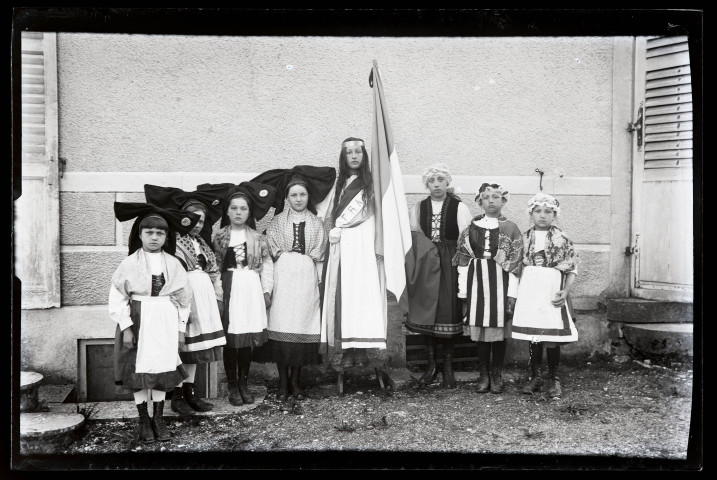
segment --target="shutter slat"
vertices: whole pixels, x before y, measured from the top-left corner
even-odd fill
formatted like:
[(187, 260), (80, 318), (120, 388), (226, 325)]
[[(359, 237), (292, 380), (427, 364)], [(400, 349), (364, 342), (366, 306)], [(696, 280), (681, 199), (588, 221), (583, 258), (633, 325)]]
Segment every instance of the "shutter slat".
[(663, 123), (655, 125), (651, 124), (646, 124), (645, 129), (645, 135), (664, 133), (675, 132), (682, 132), (691, 131), (693, 127), (693, 123), (690, 121), (683, 121), (685, 122), (669, 123)]
[(683, 104), (671, 105), (648, 108), (644, 111), (647, 118), (654, 116), (669, 114), (680, 114), (684, 112), (692, 112), (692, 103)]
[(21, 34), (22, 39), (43, 39), (43, 34), (42, 32), (22, 31)]
[(665, 105), (677, 104), (690, 103), (692, 102), (692, 96), (689, 92), (685, 94), (659, 97), (647, 99), (647, 97), (645, 101), (645, 107), (648, 108), (656, 106)]
[(650, 89), (646, 90), (646, 98), (651, 98), (660, 96), (673, 95), (680, 95), (686, 93), (691, 93), (691, 84), (684, 85), (674, 86), (669, 87), (661, 88)]
[(654, 152), (645, 152), (645, 160), (647, 161), (663, 159), (684, 159), (689, 158), (690, 160), (693, 156), (693, 152), (690, 148), (686, 150), (658, 151)]
[(22, 129), (22, 134), (25, 135), (42, 136), (44, 139), (45, 133), (45, 126), (41, 124), (23, 124)]
[[(23, 93), (22, 97), (22, 101), (23, 105), (27, 103), (28, 104), (44, 104), (45, 100), (44, 96), (40, 95), (28, 94)], [(44, 114), (44, 109), (43, 112)]]
[(691, 85), (691, 75), (682, 75), (678, 76), (672, 76), (649, 81), (646, 83), (646, 87), (648, 90), (651, 89), (681, 85)]
[(34, 55), (22, 54), (22, 56), (21, 63), (25, 65), (44, 65), (44, 59), (42, 55)]
[(44, 122), (44, 104), (29, 104), (23, 102), (22, 107), (22, 114), (34, 114), (41, 115)]
[(662, 133), (649, 135), (646, 135), (645, 139), (645, 143), (675, 140), (673, 141), (682, 140), (687, 140), (693, 138), (693, 133), (690, 129), (689, 131), (677, 132)]
[(44, 145), (28, 145), (22, 144), (22, 156), (35, 154), (36, 155), (40, 155), (44, 156), (45, 152), (45, 148)]
[(647, 40), (646, 45), (647, 49), (650, 49), (678, 43), (683, 43), (688, 41), (688, 36), (673, 36), (671, 37), (664, 37), (649, 39)]
[(22, 80), (23, 84), (43, 84), (44, 82), (44, 76), (42, 75), (36, 75), (26, 74), (23, 72), (22, 76)]
[(681, 121), (686, 122), (691, 121), (693, 117), (691, 112), (686, 112), (682, 113), (663, 115), (650, 115), (646, 116), (645, 121), (645, 125), (652, 125), (666, 123), (671, 123)]
[(687, 41), (683, 43), (679, 43), (653, 49), (651, 48), (647, 49), (646, 58), (650, 58), (659, 56), (664, 55), (688, 51), (688, 46)]
[(21, 68), (21, 72), (23, 76), (27, 75), (31, 75), (44, 76), (44, 64), (39, 64), (35, 65), (31, 64), (23, 64)]
[(23, 84), (21, 90), (23, 95), (24, 94), (43, 95), (44, 93), (44, 83), (42, 84), (28, 84), (30, 85)]
[(659, 70), (669, 68), (677, 67), (690, 64), (689, 53), (686, 51), (668, 55), (664, 55), (646, 59), (646, 70), (648, 71)]
[(688, 158), (686, 159), (676, 159), (678, 160), (670, 159), (654, 160), (646, 163), (644, 169), (664, 168), (668, 168), (681, 167), (687, 168), (688, 167), (692, 167), (693, 158)]
[(669, 77), (684, 75), (687, 75), (691, 73), (690, 66), (688, 65), (683, 65), (677, 67), (654, 71), (648, 72), (646, 74), (646, 80), (649, 81), (662, 78)]
[(23, 109), (22, 116), (22, 120), (23, 124), (27, 123), (28, 124), (44, 124), (45, 118), (43, 112), (26, 112), (24, 108)]
[(45, 141), (45, 135), (22, 135), (22, 146), (29, 145), (42, 145), (44, 149)]
[(671, 150), (684, 149), (693, 149), (693, 144), (692, 140), (679, 141), (657, 142), (646, 142), (645, 147), (645, 151)]

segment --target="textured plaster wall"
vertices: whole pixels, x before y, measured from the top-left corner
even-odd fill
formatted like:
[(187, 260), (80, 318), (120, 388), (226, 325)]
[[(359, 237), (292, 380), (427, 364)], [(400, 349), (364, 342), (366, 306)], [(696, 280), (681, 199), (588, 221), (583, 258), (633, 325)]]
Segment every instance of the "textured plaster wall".
[(491, 38), (236, 37), (124, 35), (60, 33), (58, 37), (60, 156), (67, 160), (67, 171), (260, 171), (300, 164), (335, 165), (341, 140), (351, 135), (371, 140), (372, 92), (367, 81), (374, 58), (378, 62), (402, 169), (405, 174), (418, 174), (431, 162), (446, 161), (457, 174), (534, 175), (534, 168), (570, 176), (610, 176), (613, 39), (597, 37)]

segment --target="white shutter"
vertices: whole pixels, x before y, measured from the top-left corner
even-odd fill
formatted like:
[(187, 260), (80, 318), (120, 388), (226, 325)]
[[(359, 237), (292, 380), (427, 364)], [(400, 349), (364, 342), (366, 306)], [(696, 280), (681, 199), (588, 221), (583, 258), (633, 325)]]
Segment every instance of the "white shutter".
[(645, 69), (645, 98), (644, 157), (646, 169), (681, 166), (688, 167), (692, 165), (693, 148), (692, 96), (688, 40), (686, 36), (650, 38), (646, 41)]
[(21, 36), (22, 142), (22, 193), (15, 203), (14, 243), (15, 251), (15, 273), (22, 283), (22, 298), (21, 307), (25, 309), (59, 307), (61, 299), (60, 284), (58, 129), (57, 112), (57, 72), (56, 33), (23, 32)]

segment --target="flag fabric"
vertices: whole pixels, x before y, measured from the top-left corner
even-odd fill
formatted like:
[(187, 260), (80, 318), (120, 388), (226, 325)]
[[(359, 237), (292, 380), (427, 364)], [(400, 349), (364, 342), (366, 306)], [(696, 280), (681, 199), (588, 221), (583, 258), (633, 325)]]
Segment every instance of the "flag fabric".
[(374, 190), (375, 242), (375, 254), (384, 260), (378, 263), (384, 271), (380, 278), (385, 280), (385, 289), (391, 292), (399, 302), (406, 289), (406, 258), (412, 246), (412, 241), (408, 210), (402, 176), (387, 112), (384, 92), (376, 61), (374, 60), (369, 82), (373, 89), (374, 97), (374, 116), (371, 153), (371, 168)]

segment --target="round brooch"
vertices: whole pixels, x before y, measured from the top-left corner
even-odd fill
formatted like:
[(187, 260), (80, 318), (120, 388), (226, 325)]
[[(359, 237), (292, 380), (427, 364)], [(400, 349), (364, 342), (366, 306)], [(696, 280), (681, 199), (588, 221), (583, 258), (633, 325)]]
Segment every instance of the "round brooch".
[(187, 217), (184, 217), (181, 221), (182, 226), (188, 226), (191, 224), (191, 220)]
[(264, 189), (260, 191), (259, 194), (260, 197), (264, 197), (268, 195), (268, 191), (265, 189)]
[(215, 206), (219, 204), (219, 200), (217, 199), (215, 199), (212, 203), (213, 206)]

